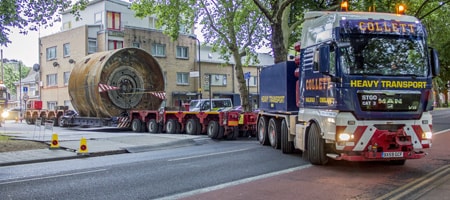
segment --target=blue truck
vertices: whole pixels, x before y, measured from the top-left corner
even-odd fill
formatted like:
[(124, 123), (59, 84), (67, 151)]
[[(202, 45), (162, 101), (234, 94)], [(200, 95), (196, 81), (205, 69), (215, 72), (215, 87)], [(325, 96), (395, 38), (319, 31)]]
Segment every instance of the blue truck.
[(294, 61), (288, 61), (263, 68), (260, 75), (260, 112), (258, 116), (257, 129), (258, 141), (263, 145), (269, 145), (286, 153), (291, 153), (296, 149), (301, 151), (304, 158), (313, 164), (324, 165), (331, 159), (353, 161), (388, 161), (394, 164), (403, 165), (407, 159), (419, 159), (426, 155), (425, 149), (432, 147), (432, 117), (430, 112), (433, 108), (432, 78), (439, 74), (439, 65), (437, 53), (434, 49), (427, 46), (427, 34), (425, 28), (415, 17), (395, 14), (367, 12), (325, 12), (306, 12), (301, 39), (295, 46), (297, 54)]

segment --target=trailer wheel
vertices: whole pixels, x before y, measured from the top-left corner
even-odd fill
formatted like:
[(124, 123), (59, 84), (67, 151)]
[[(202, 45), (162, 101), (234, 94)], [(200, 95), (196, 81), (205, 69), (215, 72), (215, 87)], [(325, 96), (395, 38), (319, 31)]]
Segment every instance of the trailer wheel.
[(219, 126), (218, 128), (218, 132), (217, 139), (222, 139), (224, 136), (224, 127)]
[(288, 154), (293, 153), (294, 151), (294, 145), (292, 141), (288, 141), (289, 135), (288, 130), (287, 123), (285, 119), (283, 119), (281, 123), (281, 131), (280, 129), (281, 135), (281, 149), (283, 153)]
[(196, 134), (198, 135), (202, 134), (203, 127), (201, 123), (200, 124), (200, 120), (196, 120), (197, 125), (197, 129)]
[(310, 162), (315, 165), (325, 165), (328, 161), (328, 159), (325, 153), (325, 145), (324, 141), (320, 136), (320, 132), (319, 128), (316, 123), (312, 123), (309, 129), (307, 137), (307, 155)]
[(269, 141), (267, 137), (267, 121), (266, 123), (267, 118), (265, 117), (260, 117), (258, 123), (257, 129), (258, 133), (257, 132), (258, 140), (259, 141), (261, 145), (268, 145), (269, 143)]
[(179, 130), (178, 126), (179, 128), (178, 122), (174, 119), (169, 119), (166, 124), (166, 132), (170, 134), (175, 134)]
[(270, 118), (267, 130), (268, 130), (268, 136), (269, 142), (272, 147), (276, 149), (280, 149), (281, 145), (280, 125), (280, 121), (275, 119), (276, 118)]
[(212, 139), (217, 139), (217, 138), (219, 131), (219, 125), (217, 121), (210, 121), (208, 125), (207, 132), (208, 136)]
[(156, 121), (155, 119), (150, 119), (148, 123), (148, 132), (151, 133), (159, 133), (159, 125)]
[(197, 128), (198, 130), (197, 124), (197, 120), (195, 119), (188, 119), (186, 123), (186, 133), (190, 135), (196, 135), (197, 133)]
[(139, 119), (133, 119), (131, 127), (133, 132), (142, 132), (142, 121)]
[(239, 134), (239, 127), (235, 126), (237, 127), (233, 127), (231, 132), (228, 134), (226, 138), (229, 140), (236, 140), (238, 138)]
[(31, 119), (31, 118), (26, 117), (25, 120), (28, 125), (34, 124)]

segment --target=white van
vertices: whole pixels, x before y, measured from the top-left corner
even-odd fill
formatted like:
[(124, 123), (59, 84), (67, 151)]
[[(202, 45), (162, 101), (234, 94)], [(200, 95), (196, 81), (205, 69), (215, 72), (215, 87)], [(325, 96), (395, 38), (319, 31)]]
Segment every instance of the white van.
[[(216, 98), (214, 99), (201, 99), (191, 100), (190, 104), (189, 105), (189, 111), (220, 111), (230, 109), (233, 107), (231, 99), (225, 98)], [(212, 104), (209, 103), (212, 102)]]

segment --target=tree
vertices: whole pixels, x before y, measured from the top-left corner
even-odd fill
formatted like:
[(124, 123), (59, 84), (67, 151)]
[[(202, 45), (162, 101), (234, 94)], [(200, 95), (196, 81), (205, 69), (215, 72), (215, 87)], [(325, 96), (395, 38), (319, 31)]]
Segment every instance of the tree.
[(301, 36), (301, 25), (304, 21), (303, 16), (305, 10), (322, 10), (335, 9), (337, 4), (339, 4), (337, 0), (304, 0), (300, 1), (296, 0), (277, 0), (269, 1), (253, 0), (253, 1), (269, 22), (271, 30), (269, 36), (271, 43), (271, 47), (273, 51), (274, 59), (275, 63), (286, 61), (288, 56), (288, 51), (294, 43), (299, 41)]
[(9, 35), (11, 32), (11, 28), (18, 28), (21, 34), (26, 34), (30, 31), (36, 31), (41, 27), (46, 28), (61, 20), (59, 15), (57, 15), (57, 11), (63, 11), (67, 9), (72, 8), (71, 12), (78, 17), (79, 15), (78, 11), (84, 8), (89, 1), (87, 0), (79, 0), (72, 5), (72, 1), (68, 0), (31, 0), (33, 1), (25, 0), (1, 0), (0, 3), (0, 46), (7, 46), (7, 44), (11, 42), (9, 39)]
[(165, 26), (164, 32), (169, 35), (174, 39), (178, 38), (180, 27), (184, 25), (191, 28), (195, 21), (203, 25), (202, 33), (205, 38), (205, 42), (212, 45), (213, 50), (220, 52), (223, 58), (228, 62), (232, 57), (235, 63), (236, 76), (241, 97), (242, 106), (245, 111), (250, 111), (251, 109), (248, 97), (248, 89), (244, 78), (243, 67), (252, 61), (257, 63), (255, 50), (263, 45), (261, 42), (267, 32), (267, 26), (261, 13), (253, 2), (245, 0), (218, 0), (214, 1), (210, 0), (174, 0), (170, 1), (154, 0), (148, 0), (144, 1), (134, 1), (131, 8), (136, 11), (136, 16), (144, 17), (151, 15), (156, 15), (158, 19), (157, 26)]
[[(22, 62), (20, 61), (12, 60), (7, 63), (4, 63), (4, 83), (9, 90), (9, 92), (13, 95), (17, 94), (16, 86), (15, 83), (22, 79), (26, 77), (31, 69), (31, 68), (24, 66)], [(19, 66), (21, 70), (19, 75)]]

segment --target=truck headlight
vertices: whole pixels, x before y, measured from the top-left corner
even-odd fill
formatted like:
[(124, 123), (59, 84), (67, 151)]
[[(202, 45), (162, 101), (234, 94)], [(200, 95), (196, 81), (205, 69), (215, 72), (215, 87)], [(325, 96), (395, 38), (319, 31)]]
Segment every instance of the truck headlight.
[(340, 133), (338, 136), (338, 140), (341, 141), (348, 141), (352, 139), (353, 139), (353, 135), (348, 133)]
[(1, 113), (2, 118), (6, 119), (9, 115), (9, 112), (7, 111), (3, 111), (2, 115)]
[(432, 132), (425, 132), (422, 134), (422, 138), (425, 139), (432, 139)]

